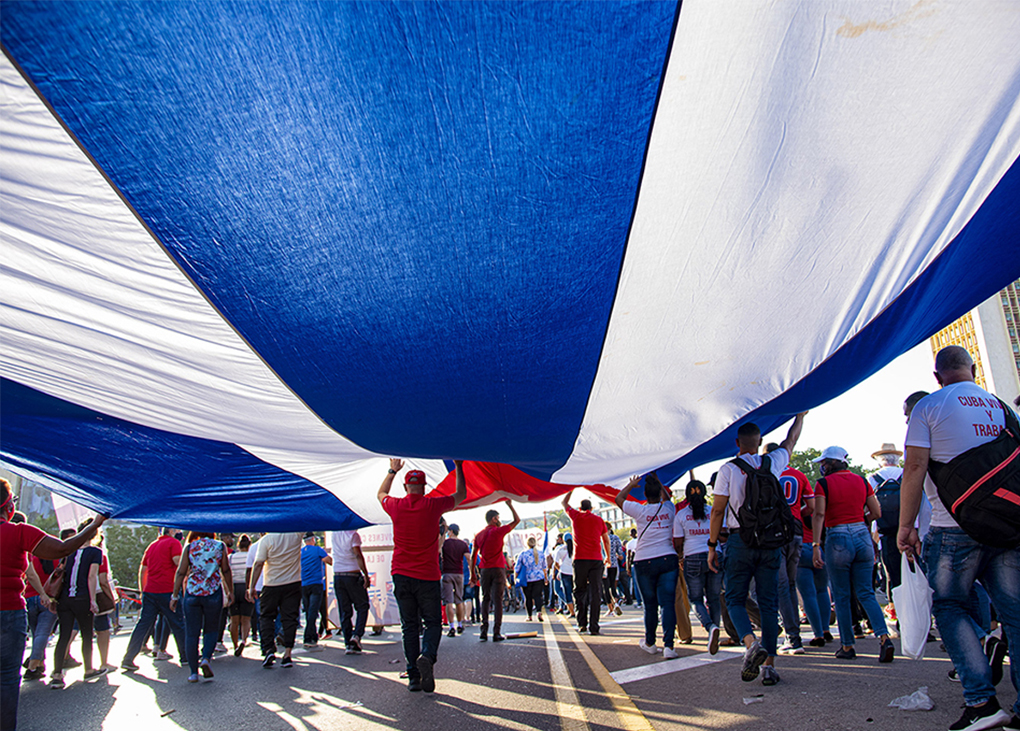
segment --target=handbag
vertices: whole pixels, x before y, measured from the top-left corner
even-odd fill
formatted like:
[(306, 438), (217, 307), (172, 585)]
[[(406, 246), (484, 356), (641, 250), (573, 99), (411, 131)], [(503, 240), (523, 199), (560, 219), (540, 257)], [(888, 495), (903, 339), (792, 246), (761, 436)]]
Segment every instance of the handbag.
[(49, 597), (54, 598), (58, 598), (63, 588), (64, 574), (64, 564), (62, 561), (54, 570), (47, 579), (43, 586), (44, 594)]
[(96, 594), (96, 603), (98, 607), (98, 611), (95, 615), (104, 615), (112, 613), (116, 606), (115, 601), (108, 596), (101, 588)]

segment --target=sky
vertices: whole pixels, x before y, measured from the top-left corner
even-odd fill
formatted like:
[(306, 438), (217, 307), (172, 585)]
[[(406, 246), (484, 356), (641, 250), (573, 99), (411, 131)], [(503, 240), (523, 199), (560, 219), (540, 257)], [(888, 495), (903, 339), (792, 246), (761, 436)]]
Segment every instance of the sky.
[[(902, 451), (906, 427), (902, 409), (903, 402), (910, 393), (920, 390), (933, 391), (939, 387), (933, 376), (934, 361), (929, 342), (925, 340), (872, 376), (838, 397), (814, 409), (807, 415), (803, 432), (796, 449), (814, 448), (820, 451), (831, 445), (837, 445), (847, 450), (851, 463), (859, 464), (868, 470), (880, 467), (870, 456), (884, 444), (891, 441)], [(484, 513), (491, 508), (499, 509), (504, 522), (509, 519), (509, 511), (501, 504), (454, 512), (447, 517), (449, 521), (458, 523), (464, 535), (472, 535), (484, 527)], [(541, 516), (544, 510), (560, 510), (562, 497), (542, 503), (517, 504), (516, 508), (522, 518)], [(695, 477), (706, 482), (723, 461), (719, 461), (694, 469)], [(764, 438), (764, 442), (782, 442), (789, 427), (789, 422)], [(586, 491), (576, 491), (571, 501), (575, 508), (582, 497), (589, 495)]]

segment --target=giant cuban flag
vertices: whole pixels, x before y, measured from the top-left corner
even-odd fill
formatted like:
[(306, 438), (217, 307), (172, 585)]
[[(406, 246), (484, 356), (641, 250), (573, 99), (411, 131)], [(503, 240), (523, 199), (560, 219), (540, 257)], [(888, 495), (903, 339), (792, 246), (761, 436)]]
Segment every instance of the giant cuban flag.
[(854, 385), (1020, 275), (1020, 14), (1013, 2), (912, 0), (589, 2), (4, 2), (0, 72), (2, 460), (90, 508), (141, 521), (214, 528), (349, 528), (386, 520), (374, 497), (390, 454), (407, 458), (438, 485), (454, 457), (510, 465), (541, 481), (611, 485), (653, 468), (666, 477), (727, 454), (737, 422), (754, 418), (766, 431)]

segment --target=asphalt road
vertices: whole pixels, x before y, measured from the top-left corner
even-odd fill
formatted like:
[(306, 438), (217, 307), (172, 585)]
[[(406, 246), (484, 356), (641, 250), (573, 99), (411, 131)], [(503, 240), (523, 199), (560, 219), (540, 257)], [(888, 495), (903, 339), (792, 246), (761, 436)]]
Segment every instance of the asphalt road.
[[(807, 655), (777, 659), (782, 682), (773, 688), (739, 681), (740, 654), (723, 649), (714, 659), (706, 654), (705, 635), (696, 624), (694, 644), (676, 646), (681, 658), (667, 661), (638, 649), (642, 626), (639, 609), (627, 607), (623, 618), (605, 618), (602, 636), (580, 636), (555, 616), (541, 624), (524, 622), (523, 613), (507, 616), (503, 633), (538, 631), (538, 637), (480, 644), (475, 627), (456, 638), (442, 638), (435, 694), (411, 693), (399, 676), (404, 667), (398, 628), (387, 629), (382, 636), (366, 638), (364, 656), (345, 656), (341, 642), (326, 639), (322, 653), (295, 652), (295, 668), (262, 670), (258, 650), (249, 646), (242, 657), (218, 656), (213, 663), (216, 678), (191, 685), (176, 660), (161, 663), (140, 655), (138, 673), (115, 672), (87, 684), (80, 668), (67, 672), (67, 688), (57, 691), (39, 682), (23, 683), (18, 725), (24, 730), (274, 730), (335, 729), (438, 730), (763, 729), (902, 730), (945, 729), (960, 716), (961, 686), (946, 678), (951, 665), (936, 643), (927, 645), (928, 658), (919, 662), (898, 658), (890, 665), (877, 664), (878, 641), (869, 638), (858, 641), (858, 659), (849, 662), (833, 659), (834, 646), (809, 650)], [(886, 706), (893, 699), (913, 692), (926, 685), (936, 707), (930, 712), (906, 712)], [(123, 631), (111, 641), (111, 662), (119, 663), (130, 634)], [(1000, 703), (1007, 708), (1017, 698), (1007, 676), (998, 688)]]

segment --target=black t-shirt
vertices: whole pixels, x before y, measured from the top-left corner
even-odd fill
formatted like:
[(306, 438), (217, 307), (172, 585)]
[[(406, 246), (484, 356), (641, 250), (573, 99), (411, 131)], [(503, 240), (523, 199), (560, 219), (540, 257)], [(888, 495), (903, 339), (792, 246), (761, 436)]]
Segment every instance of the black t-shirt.
[(458, 538), (449, 538), (444, 541), (442, 548), (442, 572), (445, 574), (459, 574), (463, 572), (463, 558), (470, 550), (469, 545), (464, 541)]
[(91, 565), (100, 565), (102, 561), (102, 551), (96, 547), (89, 546), (76, 551), (65, 559), (65, 576), (61, 595), (70, 598), (80, 597), (89, 599), (88, 578)]

